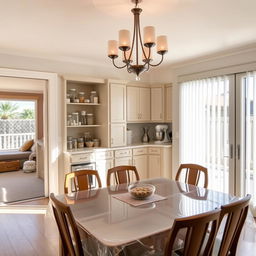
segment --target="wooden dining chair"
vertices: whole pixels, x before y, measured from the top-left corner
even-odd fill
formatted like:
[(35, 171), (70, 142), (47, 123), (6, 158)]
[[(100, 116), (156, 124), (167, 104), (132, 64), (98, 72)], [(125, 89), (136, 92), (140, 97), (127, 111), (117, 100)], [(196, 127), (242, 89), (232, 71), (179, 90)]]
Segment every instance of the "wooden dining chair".
[(62, 255), (75, 256), (84, 256), (84, 253), (81, 240), (77, 226), (74, 218), (70, 208), (68, 205), (66, 205), (58, 200), (56, 198), (53, 193), (50, 193), (50, 198), (52, 205), (54, 215), (58, 228), (61, 240), (62, 250)]
[(185, 231), (184, 238), (185, 236), (183, 247), (177, 251), (177, 255), (190, 256), (196, 256), (200, 255), (205, 256), (211, 255), (211, 252), (218, 229), (219, 218), (220, 214), (220, 208), (212, 211), (205, 213), (188, 217), (175, 219), (170, 235), (165, 248), (165, 256), (169, 256), (173, 255), (174, 247), (179, 231)]
[[(135, 166), (118, 166), (108, 170), (107, 177), (107, 186), (114, 185), (115, 185), (126, 183), (130, 183), (132, 180), (133, 182), (132, 177), (135, 175), (136, 182), (140, 180), (138, 172)], [(115, 184), (111, 184), (111, 180), (115, 182)], [(113, 175), (113, 179), (112, 177)]]
[(204, 186), (202, 187), (207, 188), (208, 186), (208, 173), (207, 168), (204, 167), (200, 165), (194, 164), (181, 164), (176, 175), (175, 181), (180, 181), (180, 177), (183, 172), (185, 171), (185, 181), (183, 182), (193, 185), (198, 186), (200, 178), (201, 178), (201, 174), (204, 174)]
[(74, 184), (70, 188), (74, 190), (71, 192), (83, 190), (88, 190), (92, 189), (90, 179), (94, 179), (95, 178), (97, 182), (99, 188), (102, 187), (101, 181), (98, 172), (95, 170), (81, 170), (77, 171), (68, 173), (65, 175), (64, 188), (64, 192), (67, 193), (68, 193), (70, 185), (70, 184)]
[(218, 251), (218, 256), (236, 255), (237, 246), (240, 235), (247, 216), (249, 206), (249, 202), (251, 198), (251, 195), (247, 195), (247, 196), (240, 200), (221, 207), (220, 222), (223, 221), (224, 217), (226, 217), (226, 222), (224, 227), (224, 231), (221, 242), (220, 247)]

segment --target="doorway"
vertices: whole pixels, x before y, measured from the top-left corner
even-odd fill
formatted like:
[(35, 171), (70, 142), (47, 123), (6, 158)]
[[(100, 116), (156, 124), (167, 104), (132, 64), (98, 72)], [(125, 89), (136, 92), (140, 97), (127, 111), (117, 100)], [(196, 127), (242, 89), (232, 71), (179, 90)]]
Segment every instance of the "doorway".
[[(43, 92), (34, 93), (34, 91), (30, 92), (8, 91), (0, 91), (0, 178), (0, 203), (3, 204), (43, 197), (45, 196), (45, 170), (44, 166), (45, 158), (43, 146), (44, 144), (44, 121), (45, 117), (44, 104), (44, 96)], [(19, 81), (15, 78), (15, 82)]]

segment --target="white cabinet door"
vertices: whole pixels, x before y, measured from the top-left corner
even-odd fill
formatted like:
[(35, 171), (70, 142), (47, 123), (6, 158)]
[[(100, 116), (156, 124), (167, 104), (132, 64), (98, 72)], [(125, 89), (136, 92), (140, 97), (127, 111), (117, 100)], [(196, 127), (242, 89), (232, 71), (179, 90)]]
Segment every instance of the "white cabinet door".
[(172, 88), (173, 87), (169, 86), (167, 87), (166, 88), (166, 100), (165, 109), (166, 117), (166, 121), (172, 121)]
[(149, 159), (148, 163), (149, 167), (149, 178), (152, 178), (161, 177), (161, 159), (160, 155), (149, 155)]
[(106, 187), (107, 172), (108, 170), (109, 169), (114, 167), (113, 159), (108, 159), (106, 160), (98, 160), (96, 163), (96, 170), (98, 171), (101, 181), (103, 187)]
[(150, 88), (139, 88), (140, 91), (139, 96), (140, 94), (139, 101), (139, 120), (142, 121), (150, 121)]
[(110, 112), (111, 119), (111, 123), (124, 122), (126, 122), (126, 86), (122, 84), (111, 84), (110, 87), (110, 108), (111, 114)]
[(155, 88), (151, 88), (151, 120), (154, 121), (163, 121), (164, 119), (164, 113), (163, 115), (164, 109), (164, 104), (163, 89), (162, 87), (159, 87)]
[(139, 155), (137, 156), (133, 156), (133, 165), (136, 166), (138, 172), (140, 177), (140, 180), (143, 180), (148, 178), (148, 156), (146, 155)]
[(111, 147), (124, 146), (126, 145), (126, 123), (123, 123), (119, 124), (111, 124), (111, 138), (110, 143)]
[(139, 94), (140, 92), (138, 87), (129, 87), (128, 85), (127, 90), (127, 121), (138, 121), (139, 119), (139, 100), (140, 102), (139, 96), (140, 98)]
[(121, 158), (115, 158), (115, 166), (127, 165), (131, 165), (132, 163), (132, 157), (123, 157)]

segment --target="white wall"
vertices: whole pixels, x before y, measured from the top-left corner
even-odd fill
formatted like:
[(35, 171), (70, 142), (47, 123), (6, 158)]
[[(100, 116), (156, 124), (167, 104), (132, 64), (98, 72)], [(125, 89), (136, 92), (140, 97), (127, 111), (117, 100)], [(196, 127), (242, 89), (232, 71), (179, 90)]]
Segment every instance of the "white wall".
[(172, 126), (173, 132), (173, 139), (172, 156), (173, 162), (172, 166), (173, 174), (176, 174), (176, 171), (179, 165), (179, 88), (178, 81), (188, 80), (193, 79), (198, 79), (204, 77), (243, 72), (252, 70), (256, 70), (256, 44), (237, 49), (219, 53), (209, 56), (207, 56), (174, 65), (166, 66), (160, 69), (154, 70), (151, 71), (149, 79), (150, 83), (158, 82), (169, 83), (173, 83), (173, 107), (173, 122)]
[[(126, 69), (120, 70), (116, 68), (112, 65), (111, 60), (109, 60), (109, 66), (104, 66), (99, 63), (90, 63), (92, 64), (84, 63), (74, 63), (65, 61), (51, 60), (40, 58), (29, 57), (23, 56), (17, 56), (4, 54), (0, 54), (0, 67), (5, 68), (19, 69), (35, 71), (51, 72), (56, 73), (60, 75), (67, 74), (88, 76), (90, 77), (118, 79), (125, 80), (135, 81), (135, 74), (129, 74)], [(148, 77), (148, 73), (141, 74), (141, 81), (147, 81)]]

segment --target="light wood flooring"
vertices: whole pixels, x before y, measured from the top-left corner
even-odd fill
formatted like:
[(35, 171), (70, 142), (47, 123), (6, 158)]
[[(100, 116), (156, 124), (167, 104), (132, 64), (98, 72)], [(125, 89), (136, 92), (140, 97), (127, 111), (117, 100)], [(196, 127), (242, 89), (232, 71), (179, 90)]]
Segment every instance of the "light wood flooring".
[[(0, 255), (3, 256), (32, 256), (36, 255), (43, 256), (58, 256), (58, 232), (57, 227), (54, 220), (52, 216), (41, 214), (0, 214)], [(20, 203), (20, 205), (48, 205), (48, 199), (41, 199), (37, 200), (28, 202)]]

